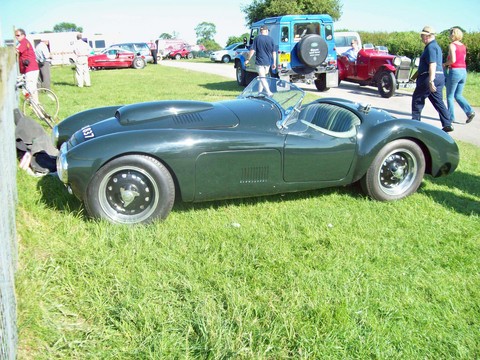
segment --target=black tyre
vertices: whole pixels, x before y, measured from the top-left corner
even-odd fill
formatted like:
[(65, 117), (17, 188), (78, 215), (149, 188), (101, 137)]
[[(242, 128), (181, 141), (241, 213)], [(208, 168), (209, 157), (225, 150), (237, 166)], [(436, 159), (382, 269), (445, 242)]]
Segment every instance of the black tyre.
[(193, 53), (188, 53), (186, 57), (188, 59), (193, 59)]
[(417, 144), (409, 140), (401, 139), (392, 142), (384, 146), (376, 156), (365, 175), (361, 180), (361, 184), (364, 191), (371, 197), (377, 200), (384, 201), (397, 200), (408, 196), (415, 192), (420, 185), (424, 175), (425, 169), (425, 160), (423, 152)]
[(393, 73), (388, 71), (382, 71), (379, 76), (378, 81), (378, 90), (381, 96), (385, 98), (389, 98), (393, 96), (395, 92), (396, 88), (396, 80)]
[(143, 69), (146, 65), (145, 59), (144, 59), (140, 57), (135, 57), (132, 64), (133, 68), (138, 69)]
[(176, 54), (175, 56), (175, 60), (180, 60), (182, 58), (180, 54)]
[(319, 76), (314, 82), (317, 89), (317, 90), (322, 92), (327, 91), (330, 89), (326, 84), (326, 75), (327, 74), (323, 73), (319, 75)]
[(175, 188), (173, 180), (167, 168), (157, 160), (148, 156), (138, 155), (128, 155), (111, 161), (98, 170), (88, 185), (85, 204), (88, 214), (95, 218), (105, 219), (113, 223), (126, 224), (148, 223), (158, 219), (163, 219), (167, 217), (173, 206), (175, 197)]
[(319, 35), (314, 34), (310, 34), (303, 37), (297, 45), (297, 55), (301, 62), (306, 66), (314, 68), (318, 66), (324, 62), (328, 54), (328, 46), (325, 40)]
[(223, 63), (229, 63), (231, 60), (230, 56), (228, 55), (224, 55), (221, 60)]
[(236, 67), (236, 78), (238, 85), (242, 86), (246, 86), (246, 71), (242, 68), (240, 64)]

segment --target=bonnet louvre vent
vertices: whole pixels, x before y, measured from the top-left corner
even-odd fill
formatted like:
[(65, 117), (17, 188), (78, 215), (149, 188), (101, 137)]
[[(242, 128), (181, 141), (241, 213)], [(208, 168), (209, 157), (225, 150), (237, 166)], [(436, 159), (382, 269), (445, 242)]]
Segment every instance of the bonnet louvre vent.
[(204, 121), (204, 120), (200, 114), (196, 113), (188, 113), (184, 114), (180, 114), (175, 116), (174, 119), (174, 123), (180, 125), (182, 125), (196, 123)]

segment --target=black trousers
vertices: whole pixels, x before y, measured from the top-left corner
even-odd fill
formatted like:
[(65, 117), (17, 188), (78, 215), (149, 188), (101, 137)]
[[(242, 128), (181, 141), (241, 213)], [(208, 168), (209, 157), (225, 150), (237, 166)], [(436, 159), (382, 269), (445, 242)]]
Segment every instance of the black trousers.
[(430, 92), (428, 73), (419, 75), (416, 82), (416, 87), (412, 96), (412, 119), (421, 121), (421, 113), (425, 105), (426, 98), (428, 98), (438, 113), (441, 121), (442, 127), (451, 126), (451, 119), (448, 110), (443, 101), (443, 89), (445, 85), (445, 75), (437, 73), (434, 82), (437, 89), (436, 92)]

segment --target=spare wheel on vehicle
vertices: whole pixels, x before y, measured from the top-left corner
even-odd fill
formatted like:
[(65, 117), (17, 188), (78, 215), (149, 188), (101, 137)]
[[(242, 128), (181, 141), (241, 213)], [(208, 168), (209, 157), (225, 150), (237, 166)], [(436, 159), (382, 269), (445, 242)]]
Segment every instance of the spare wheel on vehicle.
[(325, 40), (319, 35), (314, 34), (310, 34), (303, 37), (297, 45), (297, 55), (301, 62), (307, 66), (312, 67), (316, 67), (323, 63), (327, 57), (328, 51), (328, 46)]

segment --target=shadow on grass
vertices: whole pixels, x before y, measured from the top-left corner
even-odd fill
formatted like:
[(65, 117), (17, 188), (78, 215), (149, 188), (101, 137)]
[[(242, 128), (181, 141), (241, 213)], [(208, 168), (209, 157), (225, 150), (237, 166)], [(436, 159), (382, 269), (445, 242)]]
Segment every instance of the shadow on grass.
[[(449, 208), (453, 209), (458, 213), (466, 215), (480, 215), (480, 202), (467, 196), (459, 196), (453, 193), (453, 191), (435, 190), (421, 190), (418, 191), (427, 195), (440, 204)], [(457, 171), (448, 176), (434, 179), (432, 177), (428, 180), (438, 185), (442, 185), (447, 187), (450, 189), (456, 189), (473, 197), (480, 197), (480, 176), (475, 175), (459, 171)]]
[(213, 83), (199, 84), (200, 87), (204, 87), (205, 89), (217, 91), (222, 91), (235, 92), (236, 95), (238, 95), (242, 92), (244, 88), (240, 86), (235, 82), (237, 81), (225, 81), (223, 82), (217, 82)]
[[(264, 196), (219, 200), (195, 203), (187, 203), (177, 198), (172, 211), (177, 212), (188, 212), (192, 210), (218, 209), (225, 206), (236, 206), (253, 205), (263, 203), (280, 203), (331, 195), (336, 193), (347, 195), (355, 199), (360, 199), (366, 197), (358, 183), (343, 187), (336, 187)], [(42, 200), (49, 207), (67, 213), (73, 212), (77, 216), (88, 219), (85, 213), (83, 204), (74, 196), (70, 194), (56, 176), (44, 176), (38, 184), (42, 194)], [(437, 190), (428, 190), (423, 186), (417, 191), (428, 196), (438, 203), (454, 210), (458, 213), (466, 215), (480, 215), (480, 203), (474, 199), (464, 196), (458, 196), (451, 191)], [(480, 177), (472, 174), (461, 172), (456, 172), (449, 176), (435, 179), (431, 178), (427, 180), (436, 184), (446, 186), (451, 189), (456, 189), (475, 197), (480, 197)]]
[(41, 192), (44, 204), (53, 209), (65, 213), (73, 213), (77, 216), (80, 216), (86, 219), (87, 218), (84, 213), (84, 209), (82, 203), (74, 196), (68, 193), (67, 189), (60, 181), (56, 175), (47, 175), (40, 179), (38, 186)]

